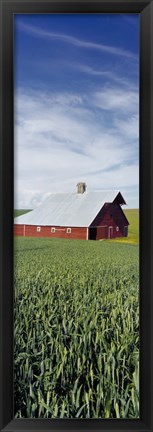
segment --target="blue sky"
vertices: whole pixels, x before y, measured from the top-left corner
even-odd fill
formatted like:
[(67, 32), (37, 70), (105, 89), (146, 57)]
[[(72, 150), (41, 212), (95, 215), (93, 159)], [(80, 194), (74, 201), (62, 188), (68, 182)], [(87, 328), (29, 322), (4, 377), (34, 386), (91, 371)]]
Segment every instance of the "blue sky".
[(50, 192), (75, 192), (78, 181), (85, 181), (87, 185), (87, 190), (110, 189), (119, 189), (123, 194), (129, 208), (136, 208), (140, 205), (138, 201), (139, 193), (139, 15), (93, 14), (58, 14), (30, 15), (16, 15), (14, 21), (14, 83), (15, 95), (14, 99), (15, 111), (15, 208), (34, 208), (46, 198)]

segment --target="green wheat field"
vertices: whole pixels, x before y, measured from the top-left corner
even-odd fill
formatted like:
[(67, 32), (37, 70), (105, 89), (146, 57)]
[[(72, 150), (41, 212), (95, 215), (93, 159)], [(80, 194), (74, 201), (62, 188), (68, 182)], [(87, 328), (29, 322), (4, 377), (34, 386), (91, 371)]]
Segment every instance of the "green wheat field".
[[(57, 239), (26, 238), (16, 237), (14, 243), (14, 399), (15, 418), (139, 418), (139, 235), (139, 214), (138, 210), (126, 210), (126, 215), (130, 223), (128, 238), (122, 239), (98, 241), (88, 241)], [(14, 215), (18, 215), (20, 211), (16, 211)]]

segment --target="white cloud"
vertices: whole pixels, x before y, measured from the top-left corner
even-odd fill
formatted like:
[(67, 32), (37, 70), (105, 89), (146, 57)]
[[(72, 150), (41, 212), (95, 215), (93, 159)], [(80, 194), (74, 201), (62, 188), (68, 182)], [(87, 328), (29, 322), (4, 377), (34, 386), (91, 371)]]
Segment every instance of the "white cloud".
[(111, 88), (105, 88), (101, 91), (95, 93), (95, 96), (93, 101), (96, 106), (104, 110), (116, 110), (127, 115), (129, 112), (132, 113), (138, 112), (138, 105), (139, 101), (138, 90), (132, 90), (132, 92), (129, 88), (125, 89), (113, 87)]
[[(105, 78), (107, 82), (115, 82), (120, 85), (118, 86), (121, 88), (128, 88), (129, 90), (129, 84), (132, 91), (133, 87), (135, 89), (134, 85), (131, 80), (129, 83), (129, 79), (121, 74), (121, 70), (119, 74), (119, 72), (118, 67), (115, 71), (112, 66), (113, 65), (108, 64), (105, 68), (105, 69), (95, 67), (88, 65), (76, 63), (64, 63), (64, 66), (67, 67), (77, 70), (87, 75), (89, 75), (99, 77), (103, 77)], [(131, 67), (130, 73), (131, 77), (134, 73), (134, 77), (137, 72), (138, 74), (138, 69), (133, 69)]]
[(119, 134), (123, 136), (124, 137), (125, 135), (127, 140), (127, 138), (136, 144), (136, 149), (139, 141), (139, 116), (137, 115), (134, 116), (127, 116), (127, 119), (121, 120), (116, 121), (116, 126)]
[(85, 180), (89, 189), (118, 188), (125, 191), (134, 187), (138, 187), (138, 157), (137, 153), (138, 141), (138, 101), (137, 91), (115, 87), (111, 89), (101, 88), (96, 92), (87, 95), (68, 93), (50, 95), (40, 91), (25, 90), (21, 89), (17, 92), (15, 99), (15, 206), (19, 208), (32, 208), (44, 200), (49, 192), (56, 191), (74, 191), (78, 181)]
[(62, 33), (58, 33), (44, 30), (44, 29), (39, 27), (39, 28), (32, 26), (19, 23), (18, 22), (18, 26), (21, 30), (34, 35), (37, 37), (60, 40), (61, 41), (81, 48), (97, 50), (109, 54), (117, 56), (125, 57), (125, 58), (137, 60), (137, 56), (131, 52), (118, 47), (101, 44), (90, 41), (83, 40), (73, 36)]

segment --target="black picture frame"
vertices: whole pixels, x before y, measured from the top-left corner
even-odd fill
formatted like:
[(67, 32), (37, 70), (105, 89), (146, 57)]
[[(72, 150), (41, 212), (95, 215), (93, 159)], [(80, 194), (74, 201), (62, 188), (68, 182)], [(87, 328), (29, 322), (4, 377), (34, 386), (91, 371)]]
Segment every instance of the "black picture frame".
[[(0, 88), (1, 92), (0, 105), (0, 223), (0, 356), (0, 430), (5, 432), (22, 431), (80, 431), (129, 431), (149, 432), (153, 431), (153, 222), (153, 93), (153, 0), (112, 0), (84, 1), (18, 0), (14, 1), (0, 0)], [(105, 419), (59, 419), (55, 420), (31, 419), (13, 419), (13, 413), (13, 183), (14, 179), (13, 160), (13, 129), (14, 125), (13, 112), (13, 16), (20, 13), (140, 13), (140, 19), (140, 419), (117, 419), (113, 420)]]

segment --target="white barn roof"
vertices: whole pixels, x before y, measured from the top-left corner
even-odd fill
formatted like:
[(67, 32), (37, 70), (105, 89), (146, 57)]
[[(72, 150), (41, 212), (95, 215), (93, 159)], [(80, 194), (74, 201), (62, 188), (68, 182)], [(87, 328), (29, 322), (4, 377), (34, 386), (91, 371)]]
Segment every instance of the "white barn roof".
[(40, 205), (35, 209), (19, 217), (15, 218), (14, 223), (17, 224), (43, 226), (55, 226), (78, 227), (88, 227), (92, 222), (95, 218), (98, 213), (105, 203), (109, 203), (113, 202), (119, 193), (120, 191), (104, 190), (96, 192), (72, 193), (51, 193), (49, 197)]

